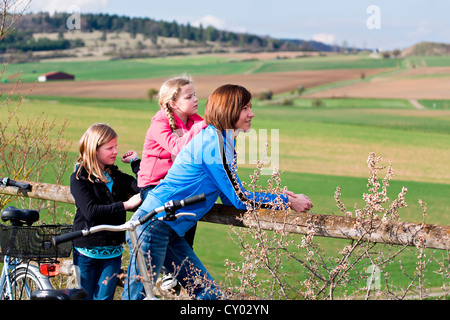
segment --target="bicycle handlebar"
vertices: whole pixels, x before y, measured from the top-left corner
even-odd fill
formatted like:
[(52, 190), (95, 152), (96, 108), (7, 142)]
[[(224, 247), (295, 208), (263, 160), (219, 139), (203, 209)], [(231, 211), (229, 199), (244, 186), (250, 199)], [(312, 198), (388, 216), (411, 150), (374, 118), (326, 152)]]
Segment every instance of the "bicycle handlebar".
[(183, 207), (191, 205), (196, 203), (201, 202), (206, 200), (206, 196), (204, 193), (191, 197), (187, 198), (183, 200), (173, 200), (166, 203), (163, 207), (154, 209), (153, 211), (149, 213), (145, 216), (139, 219), (139, 223), (142, 225), (149, 221), (151, 219), (157, 214), (164, 211), (168, 214), (165, 218), (168, 221), (177, 219), (175, 212)]
[(196, 195), (185, 199), (180, 201), (181, 205), (181, 207), (187, 206), (200, 202), (206, 201), (206, 196), (203, 192), (202, 194)]
[(28, 183), (18, 181), (10, 179), (11, 178), (5, 177), (7, 178), (2, 179), (0, 185), (4, 187), (10, 186), (19, 188), (24, 189), (30, 189), (31, 187), (32, 186)]
[(143, 225), (159, 213), (164, 211), (168, 214), (161, 219), (172, 221), (182, 216), (195, 216), (195, 214), (185, 213), (175, 214), (175, 212), (183, 207), (207, 200), (205, 193), (198, 195), (181, 200), (170, 201), (165, 204), (164, 207), (156, 208), (146, 215), (138, 220), (132, 222), (134, 223), (129, 222), (123, 225), (117, 226), (100, 225), (94, 227), (89, 230), (80, 230), (68, 233), (63, 235), (57, 236), (53, 238), (53, 244), (56, 245), (66, 242), (74, 240), (87, 235), (101, 231), (122, 231), (126, 230), (131, 227), (136, 227), (139, 225)]
[(53, 238), (53, 244), (56, 245), (74, 240), (84, 236), (83, 230), (78, 230), (80, 231), (76, 231), (61, 235)]

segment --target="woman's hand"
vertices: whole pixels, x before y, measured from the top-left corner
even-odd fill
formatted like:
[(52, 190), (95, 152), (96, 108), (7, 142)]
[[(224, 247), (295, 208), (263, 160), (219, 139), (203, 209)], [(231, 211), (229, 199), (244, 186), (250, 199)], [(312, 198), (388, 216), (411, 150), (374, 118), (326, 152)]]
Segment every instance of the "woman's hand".
[(140, 195), (141, 194), (136, 194), (127, 201), (123, 203), (124, 205), (125, 211), (131, 210), (137, 208), (142, 202)]
[(295, 211), (301, 213), (305, 213), (313, 208), (313, 206), (314, 206), (312, 202), (306, 195), (302, 194), (296, 194), (290, 191), (286, 191), (284, 192), (289, 198), (290, 208)]

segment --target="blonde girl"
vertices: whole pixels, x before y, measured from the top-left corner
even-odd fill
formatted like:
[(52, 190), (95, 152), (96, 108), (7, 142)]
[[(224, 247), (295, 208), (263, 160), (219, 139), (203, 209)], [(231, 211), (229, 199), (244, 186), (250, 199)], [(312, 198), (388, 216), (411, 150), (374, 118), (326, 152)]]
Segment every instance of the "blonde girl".
[[(206, 123), (198, 114), (198, 100), (191, 77), (184, 75), (183, 76), (172, 78), (163, 83), (159, 91), (159, 104), (161, 109), (153, 118), (145, 139), (142, 155), (142, 159), (138, 176), (138, 184), (140, 188), (142, 201), (144, 200), (149, 192), (153, 189), (164, 179), (178, 154), (189, 141), (203, 129), (207, 127)], [(163, 270), (164, 275), (161, 284), (161, 289), (172, 289), (177, 283), (174, 278)], [(196, 225), (186, 233), (185, 239), (192, 248), (193, 247)]]
[(182, 76), (167, 80), (161, 87), (159, 93), (159, 102), (161, 109), (153, 118), (147, 133), (142, 154), (142, 159), (138, 176), (138, 184), (141, 189), (141, 195), (143, 200), (145, 199), (147, 192), (156, 187), (165, 176), (173, 164), (174, 160), (183, 147), (197, 134), (207, 126), (203, 119), (198, 114), (198, 99), (196, 96), (193, 83), (191, 78), (187, 76)]
[[(118, 154), (117, 145), (118, 136), (112, 128), (105, 124), (94, 124), (85, 132), (80, 141), (78, 158), (75, 171), (70, 177), (70, 189), (76, 204), (76, 212), (73, 229), (75, 231), (93, 227), (100, 224), (119, 225), (126, 221), (126, 211), (136, 208), (141, 202), (137, 185), (135, 178), (120, 171), (115, 165), (115, 161)], [(81, 270), (81, 285), (88, 293), (88, 300), (112, 300), (121, 266), (122, 246), (125, 241), (125, 232), (103, 232), (83, 237), (73, 241), (74, 249), (73, 256), (74, 264), (79, 266)]]

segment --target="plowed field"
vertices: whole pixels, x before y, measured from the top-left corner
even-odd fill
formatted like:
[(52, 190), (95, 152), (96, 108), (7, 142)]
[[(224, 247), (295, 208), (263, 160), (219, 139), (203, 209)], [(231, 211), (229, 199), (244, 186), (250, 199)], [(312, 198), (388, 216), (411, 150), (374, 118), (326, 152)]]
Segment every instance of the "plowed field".
[(309, 97), (330, 98), (336, 97), (363, 98), (378, 98), (413, 99), (441, 99), (443, 100), (450, 99), (450, 67), (428, 67), (424, 68), (414, 69), (391, 77), (375, 78), (367, 82), (360, 82), (352, 85), (341, 87), (319, 92), (309, 95)]
[[(367, 76), (380, 73), (387, 69), (345, 69), (339, 70), (301, 71), (292, 72), (270, 73), (239, 75), (202, 76), (194, 77), (195, 87), (199, 98), (207, 98), (212, 91), (221, 85), (230, 83), (242, 85), (251, 91), (255, 95), (262, 91), (271, 90), (276, 94), (286, 92), (297, 89), (299, 85), (309, 88), (330, 83), (347, 80), (360, 79), (362, 72)], [(149, 79), (103, 81), (64, 81), (30, 84), (32, 83), (23, 83), (19, 85), (15, 92), (25, 94), (32, 90), (32, 95), (66, 96), (79, 97), (116, 98), (146, 98), (148, 88), (154, 88), (158, 89), (166, 79), (160, 78), (153, 78)], [(13, 84), (4, 84), (0, 84), (0, 92), (6, 93), (11, 91)]]

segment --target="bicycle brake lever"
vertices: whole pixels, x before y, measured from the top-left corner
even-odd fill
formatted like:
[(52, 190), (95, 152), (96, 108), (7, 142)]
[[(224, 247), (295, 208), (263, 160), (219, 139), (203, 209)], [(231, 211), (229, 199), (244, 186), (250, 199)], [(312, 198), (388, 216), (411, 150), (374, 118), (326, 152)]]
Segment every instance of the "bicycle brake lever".
[(184, 216), (189, 216), (196, 217), (196, 214), (192, 213), (178, 213), (180, 214), (176, 214), (175, 217), (178, 218)]
[(159, 220), (164, 221), (174, 221), (181, 217), (186, 216), (190, 216), (195, 217), (196, 215), (197, 214), (189, 213), (177, 213), (179, 214), (171, 215), (167, 215), (163, 217), (159, 218)]

